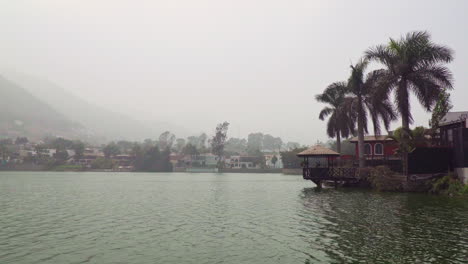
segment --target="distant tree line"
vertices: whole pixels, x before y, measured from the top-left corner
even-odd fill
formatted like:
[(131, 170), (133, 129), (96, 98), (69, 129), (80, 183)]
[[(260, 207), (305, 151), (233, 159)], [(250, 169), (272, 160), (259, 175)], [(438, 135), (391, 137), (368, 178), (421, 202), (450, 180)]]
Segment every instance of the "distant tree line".
[[(86, 155), (92, 155), (93, 153), (85, 153), (86, 148), (99, 148), (104, 155), (93, 160), (91, 164), (91, 169), (112, 169), (116, 167), (119, 159), (131, 159), (131, 164), (136, 171), (161, 172), (172, 171), (171, 154), (175, 154), (180, 158), (187, 155), (194, 156), (211, 153), (217, 156), (219, 162), (218, 167), (223, 167), (223, 157), (235, 155), (247, 155), (255, 158), (255, 163), (265, 168), (264, 152), (277, 153), (281, 151), (293, 150), (300, 147), (299, 143), (293, 142), (284, 143), (280, 137), (275, 137), (269, 134), (258, 133), (251, 133), (245, 138), (228, 138), (229, 122), (224, 122), (216, 125), (213, 136), (209, 138), (207, 134), (203, 133), (185, 138), (178, 138), (169, 131), (162, 132), (157, 139), (146, 139), (140, 142), (124, 140), (114, 141), (98, 146), (93, 146), (79, 140), (71, 140), (59, 137), (47, 137), (39, 143), (32, 144), (35, 154), (24, 158), (24, 162), (44, 165), (48, 168), (64, 165), (71, 162), (79, 160)], [(15, 140), (8, 139), (0, 140), (0, 155), (6, 158), (18, 149), (17, 145), (26, 144), (30, 141), (24, 137), (19, 137)], [(277, 164), (279, 156), (275, 156), (271, 163)], [(56, 152), (52, 156), (48, 151), (52, 149)]]

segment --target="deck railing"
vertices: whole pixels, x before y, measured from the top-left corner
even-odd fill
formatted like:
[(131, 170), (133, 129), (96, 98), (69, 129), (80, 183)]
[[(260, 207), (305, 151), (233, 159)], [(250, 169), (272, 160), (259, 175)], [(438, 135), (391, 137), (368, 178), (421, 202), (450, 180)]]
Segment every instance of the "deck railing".
[(313, 180), (344, 180), (357, 179), (357, 168), (353, 167), (332, 167), (328, 168), (303, 168), (303, 178)]

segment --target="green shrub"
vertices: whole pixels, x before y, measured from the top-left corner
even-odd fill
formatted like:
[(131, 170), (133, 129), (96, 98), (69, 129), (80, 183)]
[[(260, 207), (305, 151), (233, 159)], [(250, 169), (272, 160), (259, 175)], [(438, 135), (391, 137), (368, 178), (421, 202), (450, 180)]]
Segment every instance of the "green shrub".
[(359, 179), (369, 181), (371, 173), (371, 172), (373, 168), (366, 167), (364, 168), (357, 168), (357, 173), (356, 171), (357, 176)]
[(440, 194), (452, 196), (468, 195), (468, 185), (463, 184), (463, 182), (456, 177), (457, 176), (452, 173), (450, 173), (439, 179), (434, 179), (432, 182), (432, 187), (430, 191), (432, 193), (436, 194)]
[(403, 189), (402, 182), (402, 178), (396, 173), (391, 170), (386, 166), (378, 166), (370, 169), (370, 174), (368, 179), (372, 187), (380, 191), (399, 191)]

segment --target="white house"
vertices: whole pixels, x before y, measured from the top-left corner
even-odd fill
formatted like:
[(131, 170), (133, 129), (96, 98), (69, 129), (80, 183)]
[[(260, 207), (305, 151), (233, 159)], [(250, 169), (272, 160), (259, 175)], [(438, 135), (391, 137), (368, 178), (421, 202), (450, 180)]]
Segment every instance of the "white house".
[(231, 156), (229, 160), (229, 164), (226, 164), (228, 168), (229, 167), (235, 169), (241, 169), (245, 168), (250, 169), (254, 169), (259, 168), (258, 163), (257, 165), (255, 161), (256, 157), (244, 156)]

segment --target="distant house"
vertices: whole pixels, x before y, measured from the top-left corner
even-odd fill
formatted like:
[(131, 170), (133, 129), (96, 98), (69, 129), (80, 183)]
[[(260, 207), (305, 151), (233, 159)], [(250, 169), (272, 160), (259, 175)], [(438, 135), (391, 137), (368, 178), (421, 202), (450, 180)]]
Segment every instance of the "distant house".
[(452, 154), (452, 164), (457, 175), (467, 183), (468, 183), (468, 121), (467, 123), (468, 115), (468, 110), (463, 112), (450, 112), (446, 114), (439, 124), (440, 134), (442, 144), (451, 148)]
[(175, 153), (171, 153), (169, 157), (171, 163), (173, 167), (173, 168), (180, 167), (184, 167), (184, 163), (183, 158), (184, 160), (184, 155), (182, 154)]
[(258, 157), (237, 155), (235, 156), (231, 156), (227, 165), (227, 167), (229, 167), (233, 169), (244, 169), (242, 168), (254, 169), (259, 168), (258, 164), (257, 163)]
[(90, 154), (84, 154), (82, 157), (76, 160), (75, 159), (75, 163), (83, 166), (89, 168), (91, 167), (92, 162), (98, 158), (104, 158), (104, 155)]
[(75, 151), (71, 149), (67, 149), (66, 151), (68, 155), (68, 157), (72, 157), (75, 156)]
[(218, 161), (219, 157), (213, 154), (209, 153), (208, 154), (200, 155), (204, 157), (204, 166), (207, 167), (216, 167), (218, 165)]
[(122, 170), (129, 171), (134, 169), (133, 163), (134, 157), (130, 155), (126, 154), (118, 154), (120, 155), (115, 155), (112, 159), (115, 163), (117, 165), (117, 169), (120, 170)]
[(21, 158), (32, 157), (33, 157), (37, 155), (37, 152), (35, 150), (31, 150), (21, 149), (19, 151), (19, 155)]
[[(366, 159), (398, 159), (395, 155), (395, 151), (397, 150), (398, 146), (396, 142), (392, 139), (385, 135), (379, 135), (377, 136), (374, 135), (370, 136), (364, 136), (364, 155)], [(355, 153), (356, 157), (359, 157), (358, 137), (353, 137), (349, 141), (355, 144)]]
[(57, 149), (42, 149), (40, 152), (41, 155), (45, 155), (51, 157), (55, 157), (53, 156), (57, 153)]
[(199, 168), (212, 168), (217, 167), (219, 157), (213, 154), (209, 153), (205, 154), (191, 155), (180, 156), (175, 154), (173, 156), (173, 160), (177, 167), (194, 168), (192, 167)]
[(83, 166), (89, 168), (91, 167), (92, 162), (98, 158), (104, 158), (104, 153), (98, 149), (96, 148), (86, 148), (84, 151), (83, 156), (78, 159), (75, 160), (75, 163)]

